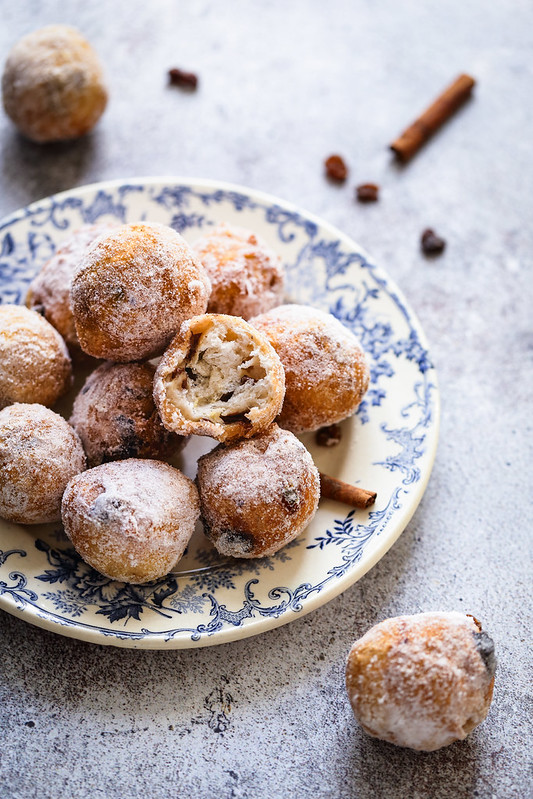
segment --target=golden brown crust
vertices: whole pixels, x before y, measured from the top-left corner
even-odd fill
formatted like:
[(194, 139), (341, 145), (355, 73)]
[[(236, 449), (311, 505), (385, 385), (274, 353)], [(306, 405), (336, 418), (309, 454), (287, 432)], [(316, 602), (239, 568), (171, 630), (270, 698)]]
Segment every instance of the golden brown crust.
[(5, 304), (0, 306), (0, 409), (14, 402), (29, 403), (37, 403), (48, 406), (54, 404), (58, 398), (68, 391), (72, 384), (72, 372), (71, 361), (65, 343), (59, 333), (39, 314), (22, 306)]
[(197, 481), (200, 496), (202, 517), (206, 534), (221, 554), (237, 557), (252, 558), (270, 556), (298, 536), (310, 522), (317, 509), (320, 492), (319, 476), (310, 454), (292, 433), (273, 424), (265, 431), (252, 438), (226, 446), (222, 445), (199, 459)]
[[(462, 739), (486, 717), (492, 697), (495, 661), (492, 648), (487, 658), (487, 643), (493, 647), (491, 640), (479, 630), (472, 619), (461, 613), (423, 613), (415, 615), (388, 619), (375, 626), (354, 644), (349, 654), (346, 670), (346, 687), (355, 717), (367, 733), (394, 744), (419, 750), (432, 751)], [(485, 652), (480, 645), (480, 637), (484, 637)]]
[(13, 522), (25, 524), (37, 524), (59, 521), (61, 500), (65, 487), (71, 478), (85, 469), (86, 461), (81, 441), (75, 432), (62, 417), (42, 405), (17, 403), (0, 410), (0, 516)]
[(184, 320), (206, 310), (210, 287), (209, 281), (201, 264), (197, 262), (189, 246), (178, 233), (163, 224), (125, 224), (97, 240), (84, 257), (72, 282), (71, 297), (77, 335), (82, 349), (91, 356), (122, 362), (151, 358), (161, 354)]
[(247, 320), (280, 304), (283, 298), (284, 280), (284, 271), (279, 256), (261, 239), (249, 230), (222, 223), (210, 230), (200, 239), (193, 243), (193, 249), (204, 266), (210, 279), (212, 288), (207, 312), (240, 316)]
[(153, 379), (156, 367), (149, 363), (116, 364), (107, 361), (89, 375), (74, 403), (70, 423), (78, 433), (83, 443), (90, 468), (105, 462), (133, 458), (164, 459), (175, 453), (186, 440), (167, 430), (162, 423), (153, 400)]
[(363, 352), (357, 340), (350, 331), (331, 315), (307, 306), (290, 304), (281, 306), (252, 319), (251, 324), (266, 335), (282, 361), (286, 377), (286, 391), (284, 404), (278, 422), (282, 426), (295, 432), (311, 431), (341, 421), (354, 413), (368, 387), (369, 381), (369, 369)]
[(100, 61), (92, 48), (76, 29), (63, 25), (50, 25), (27, 35), (17, 42), (8, 55), (2, 79), (2, 91), (5, 111), (22, 133), (35, 142), (48, 142), (78, 138), (92, 129), (105, 109), (108, 96)]
[(112, 230), (116, 225), (100, 223), (101, 224), (83, 226), (72, 233), (58, 248), (55, 253), (44, 265), (30, 285), (26, 299), (27, 307), (43, 315), (62, 336), (72, 357), (79, 361), (89, 361), (89, 357), (82, 352), (76, 333), (70, 295), (70, 287), (72, 279), (85, 253), (99, 236)]
[(162, 578), (169, 572), (184, 552), (199, 516), (199, 499), (194, 483), (173, 467), (155, 460), (131, 459), (100, 465), (71, 480), (64, 493), (62, 505), (62, 517), (65, 530), (79, 554), (94, 568), (112, 579), (139, 584)]
[[(266, 338), (243, 319), (219, 314), (203, 314), (185, 322), (160, 361), (154, 380), (154, 399), (164, 425), (169, 429), (181, 435), (206, 435), (225, 442), (254, 435), (268, 427), (280, 411), (285, 390), (284, 372), (280, 360)], [(212, 387), (211, 378), (197, 375), (194, 369), (199, 369), (201, 360), (205, 365), (211, 363), (213, 380), (217, 377), (217, 385)], [(239, 413), (231, 413), (236, 396), (243, 398)], [(205, 383), (202, 396), (194, 397), (195, 392)], [(211, 360), (209, 354), (216, 345), (220, 348)], [(232, 349), (233, 343), (243, 351), (243, 356)], [(244, 390), (249, 391), (250, 400), (247, 406)], [(212, 391), (212, 402), (206, 397)], [(242, 369), (243, 362), (251, 364)]]

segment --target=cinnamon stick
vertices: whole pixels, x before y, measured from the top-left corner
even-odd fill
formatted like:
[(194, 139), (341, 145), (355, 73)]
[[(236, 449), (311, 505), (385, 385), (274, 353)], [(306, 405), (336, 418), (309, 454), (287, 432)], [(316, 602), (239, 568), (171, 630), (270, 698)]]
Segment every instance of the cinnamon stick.
[(377, 493), (349, 484), (337, 479), (324, 474), (320, 472), (321, 497), (331, 499), (361, 509), (365, 509), (373, 505), (377, 497)]
[(420, 148), (453, 114), (469, 97), (476, 81), (468, 74), (462, 74), (422, 113), (390, 146), (399, 160), (404, 162), (409, 160)]

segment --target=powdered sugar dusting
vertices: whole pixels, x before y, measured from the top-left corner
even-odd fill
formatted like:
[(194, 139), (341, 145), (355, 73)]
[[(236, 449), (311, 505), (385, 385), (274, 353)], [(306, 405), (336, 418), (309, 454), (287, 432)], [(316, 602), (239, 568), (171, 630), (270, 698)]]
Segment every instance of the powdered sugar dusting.
[[(339, 368), (350, 366), (354, 356), (360, 360), (365, 359), (356, 337), (332, 315), (308, 306), (292, 304), (287, 304), (274, 309), (267, 314), (252, 319), (251, 323), (269, 335), (270, 328), (274, 328), (273, 336), (284, 349), (284, 359), (294, 375), (294, 379), (299, 386), (315, 383), (327, 376), (339, 377)], [(346, 373), (344, 378), (349, 381), (352, 376)]]
[(103, 462), (135, 457), (146, 458), (162, 458), (170, 456), (182, 445), (184, 439), (167, 430), (162, 423), (153, 400), (153, 380), (155, 367), (148, 363), (115, 364), (108, 362), (98, 367), (88, 378), (75, 400), (70, 422), (79, 434), (84, 446), (90, 466), (96, 466)]
[(401, 746), (431, 751), (463, 738), (486, 717), (492, 693), (492, 679), (476, 647), (474, 635), (478, 633), (478, 628), (472, 619), (461, 613), (426, 613), (389, 619), (372, 628), (352, 648), (347, 663), (347, 690), (355, 715), (368, 733)]
[(76, 29), (63, 25), (50, 25), (26, 35), (16, 43), (8, 55), (2, 79), (2, 89), (5, 110), (22, 132), (34, 141), (42, 142), (73, 138), (83, 135), (92, 128), (104, 111), (107, 101), (107, 92), (100, 63), (96, 54), (89, 44)]
[(22, 306), (5, 304), (0, 306), (0, 409), (13, 402), (35, 402), (50, 406), (71, 387), (72, 381), (71, 361), (64, 341), (55, 328), (37, 313)]
[(62, 512), (65, 530), (80, 553), (88, 562), (104, 574), (119, 580), (142, 583), (164, 576), (181, 556), (192, 534), (199, 515), (199, 501), (195, 485), (180, 472), (167, 464), (153, 460), (130, 459), (101, 465), (84, 473), (70, 482), (64, 494)]
[(78, 229), (62, 243), (52, 258), (47, 261), (30, 285), (26, 305), (42, 314), (61, 334), (70, 348), (79, 349), (79, 343), (77, 338), (70, 296), (71, 281), (79, 266), (82, 258), (97, 238), (113, 229), (116, 225), (102, 223), (97, 225), (87, 225)]
[[(221, 553), (242, 557), (263, 556), (276, 551), (302, 532), (316, 512), (319, 496), (319, 476), (310, 454), (299, 440), (291, 433), (273, 424), (263, 433), (253, 438), (225, 447), (221, 446), (199, 459), (197, 480), (202, 504), (202, 514), (206, 520), (209, 535)], [(230, 542), (224, 542), (224, 530), (234, 531)], [(246, 535), (255, 538), (255, 546), (251, 550)]]
[(219, 448), (203, 457), (209, 462), (209, 482), (216, 485), (221, 496), (230, 498), (238, 496), (243, 505), (253, 504), (259, 498), (268, 502), (279, 496), (281, 486), (291, 486), (295, 476), (301, 472), (305, 474), (309, 470), (313, 477), (312, 459), (305, 446), (288, 431), (277, 428), (275, 436), (271, 429), (261, 436), (240, 443), (230, 448)]
[(42, 405), (17, 403), (3, 409), (0, 413), (0, 516), (19, 523), (32, 524), (59, 521), (61, 498), (67, 484), (72, 477), (85, 469), (85, 456), (79, 437), (63, 418)]
[(73, 280), (71, 295), (77, 334), (83, 349), (89, 354), (118, 361), (127, 361), (153, 357), (161, 353), (184, 320), (205, 311), (210, 290), (210, 283), (200, 263), (196, 261), (190, 248), (183, 238), (171, 228), (156, 223), (124, 225), (97, 240), (85, 255)]
[(251, 324), (267, 336), (278, 354), (284, 366), (286, 378), (286, 394), (284, 407), (280, 419), (281, 424), (296, 432), (311, 430), (340, 421), (354, 412), (369, 385), (369, 371), (365, 356), (355, 336), (332, 315), (306, 305), (286, 304), (251, 319)]
[(193, 248), (206, 269), (212, 284), (212, 289), (208, 308), (208, 312), (236, 315), (248, 319), (280, 304), (283, 298), (284, 282), (284, 270), (279, 257), (263, 240), (248, 230), (222, 223), (213, 228), (209, 233), (194, 243)]

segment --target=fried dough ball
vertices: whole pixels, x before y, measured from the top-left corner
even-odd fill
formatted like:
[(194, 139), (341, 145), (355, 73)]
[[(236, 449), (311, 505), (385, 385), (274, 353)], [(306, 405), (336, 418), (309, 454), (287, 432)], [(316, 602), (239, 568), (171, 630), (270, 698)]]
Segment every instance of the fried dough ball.
[(284, 282), (284, 270), (279, 257), (265, 242), (249, 230), (221, 223), (193, 244), (193, 249), (205, 268), (211, 281), (212, 289), (209, 301), (208, 312), (240, 316), (247, 320), (280, 304), (283, 298)]
[(286, 377), (286, 391), (284, 405), (277, 423), (296, 433), (311, 431), (341, 421), (354, 413), (369, 385), (369, 369), (363, 352), (355, 336), (332, 315), (308, 306), (289, 304), (274, 309), (251, 320), (251, 324), (266, 335), (282, 361)]
[(194, 256), (190, 247), (180, 235), (165, 225), (140, 223), (123, 225), (99, 238), (86, 253), (72, 281), (71, 297), (77, 335), (82, 349), (91, 356), (122, 362), (147, 359), (161, 354), (185, 319), (205, 311), (210, 291), (210, 284), (204, 269)]
[(10, 521), (25, 524), (37, 524), (59, 521), (62, 495), (69, 480), (86, 468), (86, 460), (81, 442), (77, 434), (62, 417), (42, 405), (17, 403), (0, 410), (0, 516)]
[(310, 522), (317, 510), (320, 493), (319, 473), (304, 445), (290, 432), (272, 424), (266, 431), (252, 438), (226, 446), (221, 445), (199, 459), (197, 480), (205, 533), (222, 555), (244, 558), (266, 557), (273, 554), (298, 536)]
[(279, 359), (266, 337), (241, 318), (217, 314), (205, 314), (191, 319), (183, 324), (180, 331), (164, 354), (156, 371), (154, 382), (154, 399), (164, 425), (169, 429), (182, 435), (206, 435), (225, 442), (239, 438), (247, 438), (265, 429), (274, 420), (282, 406), (285, 385), (283, 368)]
[(0, 408), (16, 402), (52, 405), (72, 386), (72, 374), (71, 361), (64, 341), (57, 331), (39, 314), (22, 306), (6, 304), (0, 306)]
[(8, 55), (2, 79), (2, 88), (4, 107), (7, 114), (24, 135), (35, 142), (48, 142), (78, 138), (90, 131), (98, 121), (106, 106), (108, 95), (100, 62), (94, 50), (76, 29), (63, 25), (50, 25), (26, 35), (16, 43)]
[(55, 253), (44, 265), (30, 285), (26, 300), (27, 307), (43, 315), (63, 337), (72, 357), (79, 359), (82, 354), (76, 333), (70, 295), (71, 282), (83, 256), (92, 243), (101, 235), (110, 231), (116, 225), (100, 223), (95, 225), (86, 225), (73, 232), (59, 247)]
[(155, 367), (149, 363), (114, 364), (107, 361), (89, 375), (74, 403), (70, 423), (79, 435), (85, 448), (89, 466), (96, 466), (104, 462), (134, 458), (144, 458), (163, 459), (175, 453), (183, 444), (185, 439), (167, 430), (162, 423), (153, 401), (153, 381)]
[(169, 572), (182, 555), (194, 531), (195, 524), (199, 517), (199, 505), (198, 494), (194, 483), (175, 468), (156, 460), (130, 459), (104, 464), (89, 470), (70, 481), (63, 496), (62, 517), (65, 531), (82, 558), (105, 576), (124, 582), (141, 584), (162, 578)]
[(349, 699), (356, 718), (368, 734), (399, 746), (426, 751), (432, 751), (464, 738), (486, 718), (492, 698), (496, 663), (493, 642), (473, 617), (457, 612), (438, 613), (434, 612), (387, 619), (369, 630), (362, 638), (355, 642), (349, 654), (346, 670), (346, 684)]

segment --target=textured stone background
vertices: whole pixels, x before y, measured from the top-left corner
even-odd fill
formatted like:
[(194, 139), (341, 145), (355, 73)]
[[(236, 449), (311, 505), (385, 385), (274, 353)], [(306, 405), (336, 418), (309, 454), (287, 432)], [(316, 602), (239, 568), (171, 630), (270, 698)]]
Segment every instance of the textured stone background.
[[(254, 639), (195, 651), (145, 652), (96, 647), (42, 631), (1, 612), (0, 794), (4, 799), (76, 797), (384, 797), (391, 798), (530, 797), (533, 791), (527, 735), (531, 714), (528, 640), (530, 636), (532, 317), (532, 185), (533, 7), (528, 0), (446, 0), (344, 0), (202, 1), (2, 0), (0, 59), (20, 36), (44, 24), (63, 22), (78, 26), (101, 54), (111, 83), (111, 103), (98, 128), (88, 138), (70, 145), (42, 147), (21, 140), (5, 117), (0, 118), (1, 216), (53, 192), (103, 179), (147, 175), (183, 175), (229, 180), (276, 194), (326, 218), (362, 243), (403, 289), (425, 328), (439, 373), (443, 408), (440, 446), (428, 490), (409, 527), (385, 558), (357, 584), (319, 611)], [(487, 721), (464, 742), (431, 754), (417, 754), (368, 739), (354, 723), (343, 689), (344, 659), (353, 639), (386, 616), (431, 609), (455, 609), (473, 612), (496, 639), (499, 661), (494, 702)], [(460, 71), (468, 71), (480, 81), (474, 98), (406, 169), (394, 165), (385, 145)], [(346, 187), (331, 187), (322, 176), (322, 159), (335, 150), (345, 154), (353, 170)], [(175, 65), (198, 71), (202, 83), (194, 95), (167, 87), (166, 70)], [(449, 241), (445, 255), (429, 262), (419, 252), (418, 237), (430, 225)], [(380, 204), (364, 206), (352, 202), (353, 185), (369, 180), (382, 185)]]

